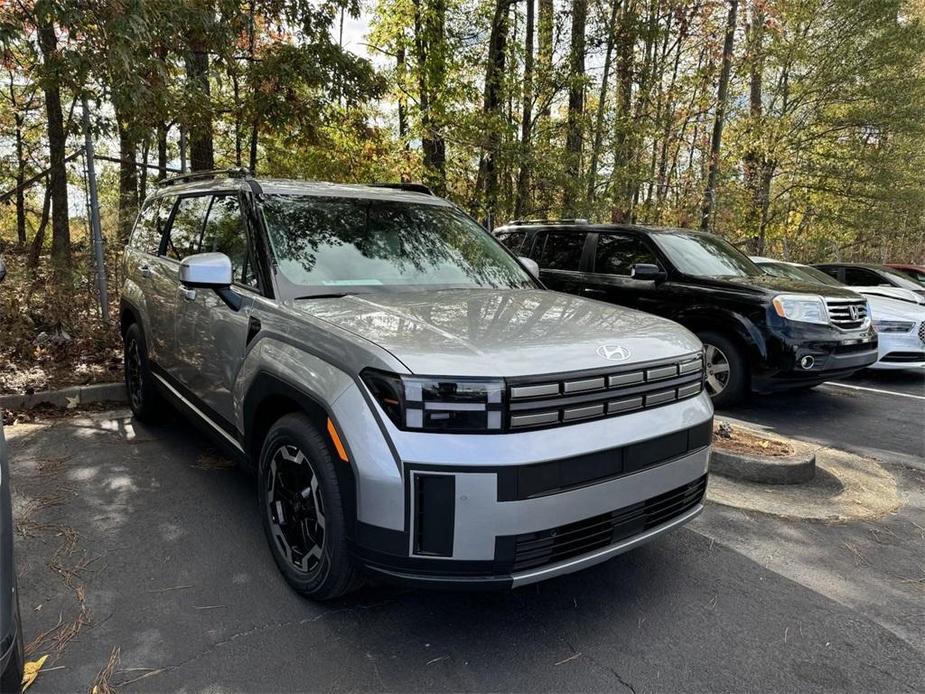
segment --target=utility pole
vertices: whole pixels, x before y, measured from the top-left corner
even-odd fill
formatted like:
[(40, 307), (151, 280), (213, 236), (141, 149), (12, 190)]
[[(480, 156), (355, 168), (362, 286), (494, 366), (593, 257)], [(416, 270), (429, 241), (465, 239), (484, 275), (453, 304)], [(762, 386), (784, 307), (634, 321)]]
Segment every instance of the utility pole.
[(93, 142), (90, 131), (89, 110), (87, 96), (82, 94), (82, 124), (85, 142), (85, 155), (90, 205), (89, 209), (92, 241), (94, 249), (96, 271), (101, 315), (103, 322), (108, 324), (110, 319), (102, 234), (100, 220), (98, 194), (95, 173), (94, 150)]

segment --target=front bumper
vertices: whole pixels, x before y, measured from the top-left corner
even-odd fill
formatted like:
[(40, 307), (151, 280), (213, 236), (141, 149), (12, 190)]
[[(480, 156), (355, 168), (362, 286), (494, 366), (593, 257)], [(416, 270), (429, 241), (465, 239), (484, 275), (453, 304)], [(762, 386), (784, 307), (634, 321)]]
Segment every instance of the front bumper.
[(874, 364), (878, 357), (878, 340), (876, 332), (870, 327), (861, 330), (845, 331), (826, 326), (788, 324), (783, 326), (773, 326), (767, 344), (765, 363), (755, 370), (752, 380), (752, 388), (759, 392), (772, 392), (822, 383), (827, 380), (843, 377)]
[(920, 326), (916, 326), (916, 328), (906, 333), (895, 333), (887, 332), (879, 333), (879, 342), (878, 361), (869, 368), (883, 370), (916, 369), (925, 368), (925, 337), (919, 337), (920, 333), (925, 336), (925, 330)]

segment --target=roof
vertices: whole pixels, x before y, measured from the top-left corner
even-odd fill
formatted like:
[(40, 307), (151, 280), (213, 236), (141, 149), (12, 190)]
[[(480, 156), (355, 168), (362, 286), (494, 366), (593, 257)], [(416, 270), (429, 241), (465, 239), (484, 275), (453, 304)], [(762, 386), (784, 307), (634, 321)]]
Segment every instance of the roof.
[(376, 184), (347, 184), (289, 179), (252, 177), (244, 170), (192, 173), (173, 177), (160, 184), (152, 196), (157, 197), (194, 193), (207, 193), (254, 188), (267, 195), (296, 195), (371, 199), (448, 206), (453, 204), (428, 192), (425, 186), (418, 184), (408, 184), (408, 188), (402, 188), (403, 184), (390, 183)]
[(516, 229), (537, 228), (577, 231), (617, 231), (649, 234), (656, 233), (685, 233), (704, 234), (709, 233), (691, 229), (668, 227), (661, 227), (636, 224), (590, 223), (582, 221), (532, 220), (517, 220), (495, 228), (495, 232), (507, 231)]

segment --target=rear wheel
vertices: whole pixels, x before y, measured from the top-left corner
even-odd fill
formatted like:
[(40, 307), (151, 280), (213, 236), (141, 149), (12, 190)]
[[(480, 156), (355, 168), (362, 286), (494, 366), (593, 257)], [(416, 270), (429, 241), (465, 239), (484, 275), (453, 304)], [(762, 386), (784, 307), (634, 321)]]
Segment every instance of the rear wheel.
[(289, 584), (299, 593), (316, 600), (329, 600), (344, 594), (358, 585), (357, 575), (348, 552), (344, 512), (333, 459), (324, 439), (305, 414), (295, 413), (284, 416), (271, 427), (261, 450), (259, 476), (259, 501), (264, 528), (274, 559)]
[(705, 331), (698, 334), (705, 347), (706, 388), (716, 407), (730, 406), (742, 399), (748, 389), (748, 374), (745, 356), (741, 348), (734, 341), (719, 333), (711, 331)]
[(154, 421), (163, 411), (163, 401), (155, 388), (148, 358), (146, 343), (143, 333), (137, 323), (133, 323), (126, 330), (124, 337), (124, 362), (125, 382), (130, 406), (135, 416), (141, 421)]

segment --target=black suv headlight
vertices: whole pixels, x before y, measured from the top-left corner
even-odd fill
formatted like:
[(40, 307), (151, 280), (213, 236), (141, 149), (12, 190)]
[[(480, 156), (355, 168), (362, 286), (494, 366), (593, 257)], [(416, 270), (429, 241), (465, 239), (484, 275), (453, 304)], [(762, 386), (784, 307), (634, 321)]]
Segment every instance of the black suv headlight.
[(399, 375), (366, 368), (361, 374), (362, 379), (392, 422), (401, 429), (411, 431), (450, 431), (460, 433), (499, 432), (503, 426), (505, 383), (503, 379)]

